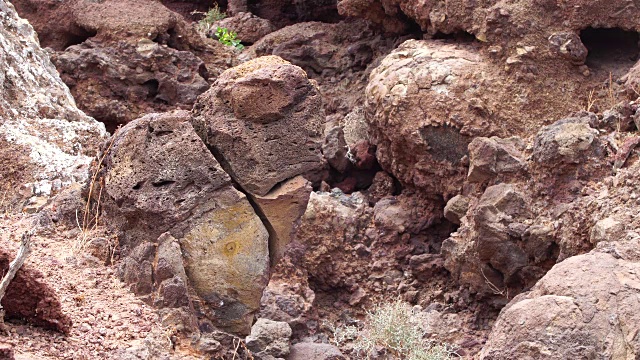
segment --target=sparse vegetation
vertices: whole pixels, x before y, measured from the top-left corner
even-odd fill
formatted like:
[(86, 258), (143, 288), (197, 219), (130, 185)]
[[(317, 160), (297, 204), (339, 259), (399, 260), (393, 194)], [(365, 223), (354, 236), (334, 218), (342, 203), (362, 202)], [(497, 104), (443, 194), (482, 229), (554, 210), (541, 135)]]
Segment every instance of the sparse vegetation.
[(364, 358), (369, 359), (376, 350), (381, 348), (394, 358), (406, 360), (446, 360), (458, 357), (450, 346), (446, 344), (439, 344), (423, 338), (425, 334), (418, 323), (410, 305), (402, 301), (397, 301), (376, 306), (373, 310), (368, 312), (361, 328), (353, 326), (344, 326), (332, 328), (334, 341), (337, 346), (343, 346), (350, 341), (355, 353)]
[(228, 46), (232, 46), (241, 51), (245, 46), (241, 44), (241, 40), (237, 38), (237, 33), (225, 28), (220, 27), (216, 30), (215, 34), (219, 41), (223, 44)]
[(215, 5), (206, 12), (195, 11), (191, 14), (198, 15), (205, 15), (198, 23), (197, 27), (198, 31), (206, 36), (207, 32), (211, 29), (214, 23), (225, 18), (226, 18), (226, 14), (219, 8), (218, 4), (213, 4)]

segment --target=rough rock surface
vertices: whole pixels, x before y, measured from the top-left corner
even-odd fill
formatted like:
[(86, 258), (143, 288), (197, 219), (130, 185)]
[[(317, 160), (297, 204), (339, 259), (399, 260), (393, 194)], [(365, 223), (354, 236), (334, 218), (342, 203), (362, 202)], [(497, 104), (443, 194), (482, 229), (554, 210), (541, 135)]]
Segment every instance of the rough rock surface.
[(296, 176), (320, 168), (321, 125), (324, 120), (322, 101), (315, 82), (309, 80), (303, 70), (276, 56), (266, 56), (242, 64), (223, 73), (208, 92), (199, 97), (193, 111), (194, 128), (218, 158), (225, 169), (244, 190), (255, 195), (264, 196), (278, 183)]
[(60, 2), (45, 0), (16, 0), (15, 4), (21, 14), (29, 19), (39, 33), (43, 46), (54, 48), (52, 59), (61, 73), (63, 81), (69, 86), (81, 109), (102, 122), (112, 131), (120, 124), (126, 123), (147, 113), (190, 108), (198, 95), (207, 90), (210, 81), (230, 65), (235, 57), (232, 49), (199, 34), (191, 23), (159, 2), (150, 0), (112, 0), (97, 2), (78, 0)]
[(254, 354), (260, 357), (271, 356), (277, 358), (282, 358), (287, 356), (290, 351), (290, 340), (292, 333), (290, 326), (285, 322), (279, 322), (266, 319), (258, 319), (252, 327), (250, 335), (246, 339), (246, 345)]
[(312, 343), (303, 343), (305, 342), (296, 344), (291, 347), (291, 352), (287, 359), (288, 360), (342, 360), (346, 358), (337, 347), (328, 344)]
[(356, 107), (363, 104), (363, 91), (368, 80), (369, 73), (377, 64), (377, 59), (385, 55), (396, 46), (399, 39), (395, 37), (385, 38), (368, 22), (351, 18), (337, 23), (303, 22), (285, 27), (264, 37), (240, 55), (241, 59), (250, 59), (266, 55), (276, 55), (304, 69), (310, 78), (318, 80), (325, 105), (325, 114), (344, 117)]
[(602, 243), (591, 253), (572, 257), (554, 266), (536, 285), (531, 291), (515, 298), (502, 312), (479, 358), (486, 359), (510, 359), (514, 358), (547, 359), (587, 358), (634, 359), (640, 354), (640, 341), (637, 337), (640, 305), (638, 301), (640, 262), (638, 248), (640, 237), (637, 233), (629, 233), (628, 238)]
[(53, 59), (62, 77), (86, 112), (113, 128), (118, 124), (124, 124), (147, 113), (165, 111), (176, 108), (190, 109), (198, 96), (209, 88), (207, 69), (203, 61), (190, 51), (179, 51), (162, 45), (149, 39), (141, 39), (137, 43), (122, 42), (107, 45), (91, 40), (69, 47), (65, 51), (54, 55)]
[[(69, 333), (72, 326), (72, 321), (63, 311), (58, 297), (53, 289), (43, 281), (43, 277), (41, 273), (27, 264), (22, 267), (11, 282), (2, 300), (2, 308), (6, 311), (5, 319), (23, 319), (32, 324), (65, 333)], [(3, 249), (9, 248), (6, 243), (2, 241), (2, 248), (0, 248), (0, 269), (2, 274), (5, 274), (9, 268), (10, 262), (14, 260), (14, 255)]]
[[(254, 312), (258, 310), (260, 297), (267, 282), (269, 268), (268, 233), (244, 195), (233, 188), (230, 179), (193, 130), (188, 112), (180, 111), (172, 113), (148, 115), (129, 124), (117, 132), (105, 160), (104, 177), (104, 199), (105, 213), (120, 233), (120, 244), (123, 253), (132, 260), (131, 278), (123, 274), (141, 295), (156, 291), (161, 294), (161, 306), (179, 305), (186, 286), (196, 294), (191, 299), (200, 316), (200, 327), (206, 329), (207, 320), (231, 332), (248, 333)], [(174, 246), (173, 255), (168, 255), (164, 265), (161, 260), (166, 232), (180, 244), (180, 251)], [(180, 266), (184, 267), (186, 285), (184, 281)], [(180, 253), (182, 264), (175, 264), (178, 260)]]
[[(462, 196), (467, 198), (467, 212), (453, 212), (459, 197), (451, 199), (444, 212), (454, 218), (461, 219), (461, 227), (443, 243), (445, 265), (455, 278), (481, 293), (502, 296), (502, 301), (532, 287), (556, 262), (589, 250), (593, 246), (588, 242), (593, 222), (586, 220), (596, 205), (593, 198), (588, 196), (609, 171), (611, 158), (607, 159), (606, 140), (589, 124), (594, 118), (593, 114), (581, 113), (541, 128), (529, 147), (520, 138), (477, 138), (469, 145), (470, 157), (469, 171)], [(598, 232), (594, 227), (595, 237), (604, 236), (608, 231)], [(535, 177), (535, 182), (527, 180)]]
[(19, 17), (10, 2), (1, 1), (0, 10), (4, 15), (0, 21), (0, 61), (3, 65), (0, 74), (0, 85), (4, 89), (0, 95), (0, 191), (3, 195), (3, 206), (10, 207), (18, 201), (38, 196), (50, 196), (75, 181), (84, 181), (88, 175), (87, 166), (96, 152), (97, 145), (106, 135), (104, 127), (78, 109), (66, 85), (61, 81), (46, 52), (40, 48), (35, 32), (29, 23)]
[(270, 235), (270, 247), (269, 252), (272, 265), (275, 265), (283, 256), (289, 243), (294, 239), (300, 220), (306, 209), (312, 189), (311, 184), (301, 176), (297, 176), (284, 182), (266, 195), (253, 197), (255, 203), (271, 228), (268, 228)]

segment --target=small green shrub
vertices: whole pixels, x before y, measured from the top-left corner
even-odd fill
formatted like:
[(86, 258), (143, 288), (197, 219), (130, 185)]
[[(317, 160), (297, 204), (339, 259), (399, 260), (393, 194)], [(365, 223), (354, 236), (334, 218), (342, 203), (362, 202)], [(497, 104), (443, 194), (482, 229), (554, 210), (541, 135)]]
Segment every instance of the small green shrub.
[(241, 40), (237, 38), (237, 33), (233, 32), (226, 28), (218, 27), (215, 34), (219, 41), (223, 44), (228, 46), (232, 46), (241, 51), (245, 46), (241, 44)]
[(214, 6), (206, 12), (195, 11), (191, 14), (205, 15), (198, 23), (197, 27), (198, 31), (205, 35), (211, 28), (214, 23), (225, 18), (226, 18), (226, 14), (220, 10), (218, 4), (214, 4)]
[(399, 300), (394, 302), (376, 306), (373, 310), (367, 312), (362, 328), (358, 329), (354, 326), (343, 326), (332, 329), (335, 344), (341, 346), (350, 341), (354, 350), (359, 356), (370, 357), (377, 347), (385, 348), (389, 354), (398, 359), (409, 360), (447, 360), (458, 357), (449, 345), (437, 343), (423, 339), (424, 332), (414, 318), (411, 305)]

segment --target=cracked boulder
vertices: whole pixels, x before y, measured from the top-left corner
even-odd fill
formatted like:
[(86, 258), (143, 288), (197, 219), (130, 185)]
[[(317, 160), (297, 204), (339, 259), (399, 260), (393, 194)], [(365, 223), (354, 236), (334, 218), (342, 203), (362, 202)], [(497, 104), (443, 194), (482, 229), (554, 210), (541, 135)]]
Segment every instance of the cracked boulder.
[(264, 196), (280, 182), (318, 169), (321, 165), (322, 124), (324, 120), (321, 97), (315, 82), (310, 80), (302, 69), (276, 56), (265, 56), (247, 62), (224, 72), (207, 92), (198, 98), (193, 110), (193, 120), (194, 128), (216, 156), (223, 167), (244, 190), (254, 195)]
[(267, 230), (245, 196), (234, 188), (229, 177), (193, 130), (188, 111), (177, 111), (170, 113), (149, 115), (132, 122), (117, 132), (105, 159), (103, 171), (103, 193), (104, 215), (119, 234), (121, 252), (126, 256), (123, 276), (137, 294), (148, 297), (155, 304), (162, 307), (185, 306), (181, 297), (189, 293), (201, 329), (208, 330), (213, 325), (234, 333), (248, 334), (255, 313), (258, 309), (262, 292), (268, 281), (269, 259)]

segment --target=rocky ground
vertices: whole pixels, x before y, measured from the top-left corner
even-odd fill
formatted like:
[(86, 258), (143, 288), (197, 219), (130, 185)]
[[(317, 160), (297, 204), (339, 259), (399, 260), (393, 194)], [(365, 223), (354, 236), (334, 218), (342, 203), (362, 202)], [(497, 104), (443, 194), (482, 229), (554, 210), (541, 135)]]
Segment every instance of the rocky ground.
[[(633, 359), (639, 357), (638, 246), (640, 111), (640, 14), (633, 3), (622, 1), (481, 1), (477, 3), (404, 0), (222, 1), (215, 4), (226, 17), (210, 24), (198, 23), (213, 1), (106, 0), (102, 1), (0, 0), (0, 211), (0, 266), (5, 272), (24, 232), (34, 230), (32, 251), (1, 303), (7, 311), (7, 332), (0, 340), (0, 354), (14, 352), (14, 358), (123, 359), (366, 359), (354, 338), (340, 339), (335, 327), (363, 329), (367, 310), (398, 300), (407, 303), (426, 344), (448, 344), (458, 357), (473, 359)], [(214, 34), (219, 26), (236, 31), (244, 49), (223, 45)], [(375, 359), (410, 358), (378, 345), (368, 355)]]

